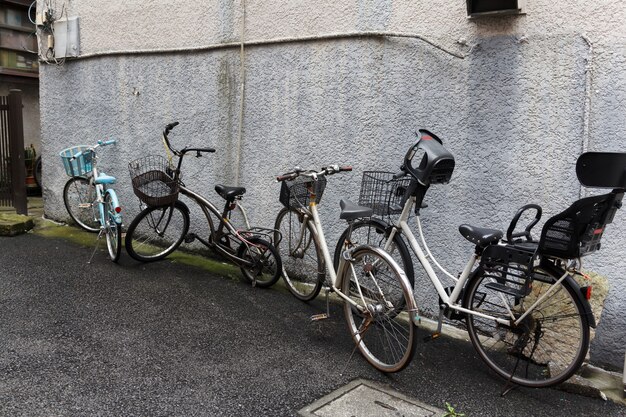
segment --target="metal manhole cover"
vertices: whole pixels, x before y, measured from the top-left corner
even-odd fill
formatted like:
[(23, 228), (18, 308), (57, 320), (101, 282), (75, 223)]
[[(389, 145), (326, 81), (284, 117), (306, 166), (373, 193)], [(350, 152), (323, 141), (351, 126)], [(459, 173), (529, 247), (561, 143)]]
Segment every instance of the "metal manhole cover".
[(408, 417), (439, 416), (443, 414), (444, 410), (438, 409), (410, 398), (396, 391), (370, 381), (362, 380), (355, 380), (298, 411), (302, 417), (395, 417), (404, 416)]

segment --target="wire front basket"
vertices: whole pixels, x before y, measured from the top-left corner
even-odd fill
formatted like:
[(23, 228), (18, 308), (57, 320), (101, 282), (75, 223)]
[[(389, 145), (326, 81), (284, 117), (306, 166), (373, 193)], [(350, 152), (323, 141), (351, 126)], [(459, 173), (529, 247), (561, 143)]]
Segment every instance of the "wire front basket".
[[(80, 145), (65, 149), (60, 152), (60, 156), (65, 168), (67, 175), (73, 177), (84, 176), (90, 173), (92, 170), (93, 157), (94, 153), (89, 146), (84, 145)], [(83, 152), (78, 158), (73, 159), (77, 154)]]
[(384, 216), (401, 213), (403, 208), (401, 204), (404, 194), (410, 183), (410, 178), (403, 178), (393, 179), (394, 173), (383, 171), (365, 171), (363, 174), (359, 199), (359, 205), (371, 207), (375, 215)]
[(326, 186), (327, 180), (325, 176), (319, 176), (316, 181), (312, 178), (303, 176), (300, 176), (291, 181), (282, 181), (281, 190), (279, 200), (286, 208), (307, 208), (310, 202), (310, 197), (309, 188), (314, 187), (310, 190), (314, 192), (316, 197), (314, 202), (319, 204)]
[(154, 155), (143, 157), (129, 163), (129, 169), (134, 193), (141, 201), (150, 206), (160, 206), (170, 204), (177, 200), (179, 192), (179, 184), (174, 178), (174, 170), (169, 163), (166, 158)]

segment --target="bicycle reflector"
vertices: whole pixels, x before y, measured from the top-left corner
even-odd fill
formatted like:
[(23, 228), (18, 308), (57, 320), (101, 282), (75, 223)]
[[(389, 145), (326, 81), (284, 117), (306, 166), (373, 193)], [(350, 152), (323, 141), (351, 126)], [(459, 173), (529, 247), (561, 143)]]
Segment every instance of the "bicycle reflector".
[(592, 286), (583, 286), (585, 287), (581, 287), (580, 290), (584, 297), (588, 300), (590, 300), (592, 292)]
[(119, 207), (115, 207), (115, 211), (116, 213), (120, 213), (122, 211), (121, 207), (117, 206)]

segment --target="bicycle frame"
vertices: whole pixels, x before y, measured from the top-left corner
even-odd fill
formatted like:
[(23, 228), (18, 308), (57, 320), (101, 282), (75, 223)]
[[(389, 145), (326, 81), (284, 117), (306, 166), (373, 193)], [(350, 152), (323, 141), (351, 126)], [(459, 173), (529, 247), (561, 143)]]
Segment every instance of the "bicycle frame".
[[(95, 181), (100, 175), (97, 168), (97, 163), (94, 163), (92, 167), (92, 174), (90, 181), (95, 188), (96, 194), (96, 199), (94, 203), (97, 203), (98, 207), (99, 223), (100, 221), (101, 228), (104, 228), (106, 223), (106, 216), (104, 200), (105, 195), (110, 195), (113, 206), (115, 208), (119, 207), (119, 202), (115, 191), (111, 189), (105, 188), (104, 184), (98, 183)], [(117, 210), (114, 214), (115, 223), (121, 224), (121, 217)]]
[[(194, 201), (202, 210), (209, 226), (210, 234), (210, 241), (206, 241), (199, 237), (195, 237), (206, 246), (214, 249), (237, 264), (247, 266), (253, 266), (253, 262), (240, 258), (233, 253), (229, 248), (224, 246), (219, 243), (219, 238), (228, 235), (232, 236), (237, 240), (248, 245), (255, 245), (246, 240), (232, 225), (230, 221), (226, 218), (227, 211), (221, 212), (209, 201), (199, 194), (180, 184), (180, 191), (181, 193)], [(220, 220), (220, 224), (216, 231), (214, 227), (211, 213)], [(247, 218), (244, 212), (244, 218), (247, 226)]]
[[(507, 307), (511, 320), (502, 319), (465, 308), (458, 302), (462, 291), (475, 265), (481, 257), (473, 253), (456, 282), (450, 295), (447, 294), (441, 281), (434, 270), (428, 258), (417, 241), (409, 226), (408, 221), (411, 211), (416, 203), (416, 197), (413, 196), (408, 198), (398, 220), (392, 228), (389, 236), (385, 244), (384, 251), (390, 251), (394, 236), (400, 229), (407, 239), (412, 249), (428, 276), (442, 301), (451, 309), (455, 311), (493, 320), (501, 324), (509, 326), (513, 325), (517, 325), (538, 305), (547, 297), (551, 294), (552, 288), (541, 297), (528, 309), (524, 315), (516, 319), (513, 314), (508, 303), (504, 303)], [(564, 280), (568, 274), (566, 271), (562, 277), (551, 287), (554, 288)], [(420, 221), (416, 216), (416, 222)]]

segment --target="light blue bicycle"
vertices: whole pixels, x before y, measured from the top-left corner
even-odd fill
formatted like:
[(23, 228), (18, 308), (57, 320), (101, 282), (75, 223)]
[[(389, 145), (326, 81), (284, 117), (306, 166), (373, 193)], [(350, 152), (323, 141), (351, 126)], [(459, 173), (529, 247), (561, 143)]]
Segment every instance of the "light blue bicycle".
[(63, 150), (60, 155), (67, 173), (71, 177), (65, 185), (63, 193), (63, 200), (70, 216), (77, 225), (90, 232), (99, 232), (98, 239), (105, 236), (110, 257), (115, 263), (119, 258), (121, 251), (122, 223), (121, 210), (116, 193), (110, 186), (116, 183), (116, 178), (98, 171), (96, 149), (101, 146), (116, 144), (116, 140), (103, 141), (99, 140), (95, 146), (80, 145)]

